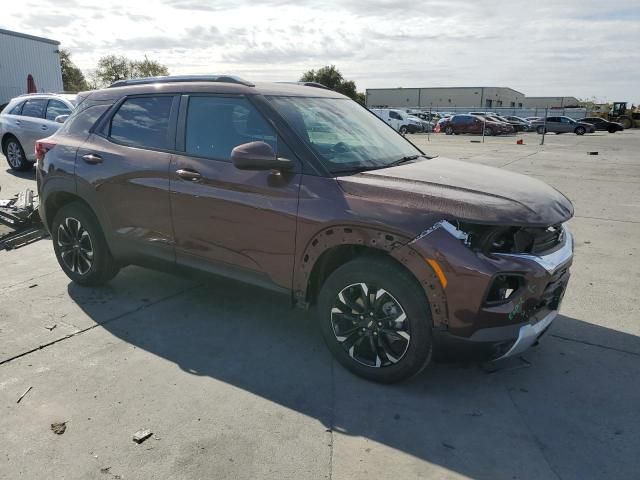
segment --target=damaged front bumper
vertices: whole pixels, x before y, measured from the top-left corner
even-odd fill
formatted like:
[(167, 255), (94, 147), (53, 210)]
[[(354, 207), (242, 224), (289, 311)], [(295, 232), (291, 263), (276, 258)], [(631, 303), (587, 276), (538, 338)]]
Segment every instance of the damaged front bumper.
[(498, 360), (517, 355), (522, 353), (538, 342), (538, 341), (547, 330), (558, 314), (558, 310), (554, 310), (545, 315), (543, 319), (533, 324), (527, 324), (519, 328), (518, 336), (509, 350), (495, 360)]
[[(561, 244), (550, 253), (542, 255), (497, 253), (484, 255), (473, 251), (466, 246), (459, 230), (452, 232), (450, 228), (436, 227), (416, 239), (412, 245), (424, 258), (436, 258), (448, 280), (445, 290), (447, 306), (447, 323), (434, 328), (435, 349), (448, 355), (455, 352), (458, 356), (464, 353), (480, 353), (484, 358), (500, 359), (519, 354), (535, 344), (548, 329), (556, 317), (570, 276), (569, 268), (573, 257), (573, 237), (565, 225)], [(491, 303), (488, 298), (491, 287), (497, 278), (504, 275), (521, 277), (521, 284), (507, 300)]]

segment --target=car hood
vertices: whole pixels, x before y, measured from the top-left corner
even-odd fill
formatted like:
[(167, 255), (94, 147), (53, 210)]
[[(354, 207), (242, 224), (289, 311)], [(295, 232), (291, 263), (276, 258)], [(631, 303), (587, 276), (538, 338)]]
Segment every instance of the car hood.
[(564, 222), (573, 216), (573, 205), (563, 194), (545, 183), (531, 177), (496, 168), (444, 158), (437, 157), (403, 164), (395, 167), (369, 171), (337, 178), (339, 185), (347, 194), (382, 202), (442, 215), (441, 218), (487, 224), (505, 224), (517, 226), (548, 226)]

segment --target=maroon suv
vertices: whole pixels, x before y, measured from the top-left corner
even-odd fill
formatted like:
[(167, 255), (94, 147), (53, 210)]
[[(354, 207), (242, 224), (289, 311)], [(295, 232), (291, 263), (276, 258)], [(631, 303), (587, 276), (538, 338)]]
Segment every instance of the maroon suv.
[(450, 352), (462, 345), (497, 359), (519, 353), (536, 342), (556, 317), (568, 279), (573, 248), (572, 237), (564, 224), (573, 214), (572, 204), (561, 193), (536, 179), (502, 170), (441, 158), (430, 158), (369, 111), (344, 96), (314, 84), (253, 84), (233, 77), (210, 76), (145, 79), (117, 82), (111, 88), (79, 94), (77, 107), (58, 133), (36, 144), (41, 216), (49, 229), (60, 266), (73, 281), (87, 286), (108, 283), (123, 265), (180, 266), (223, 275), (286, 293), (299, 308), (314, 308), (326, 343), (338, 360), (355, 373), (380, 382), (395, 382), (420, 372), (436, 352)]
[(440, 131), (449, 135), (456, 134), (483, 134), (483, 129), (486, 136), (514, 133), (514, 128), (507, 124), (488, 117), (484, 118), (473, 114), (458, 114), (444, 120), (440, 126)]

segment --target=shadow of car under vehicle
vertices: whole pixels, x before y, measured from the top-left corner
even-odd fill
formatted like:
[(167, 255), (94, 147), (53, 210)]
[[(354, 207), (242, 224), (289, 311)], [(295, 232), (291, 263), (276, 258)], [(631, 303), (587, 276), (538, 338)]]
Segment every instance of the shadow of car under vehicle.
[(36, 173), (35, 168), (30, 169), (25, 171), (17, 171), (10, 168), (6, 168), (5, 172), (13, 176), (23, 179), (32, 180), (36, 181)]
[[(187, 374), (211, 377), (317, 420), (333, 432), (368, 439), (419, 459), (475, 479), (522, 478), (633, 478), (640, 467), (636, 449), (640, 439), (639, 392), (634, 386), (640, 373), (640, 338), (568, 317), (560, 317), (540, 346), (525, 354), (526, 362), (515, 363), (526, 368), (488, 370), (477, 364), (435, 364), (411, 381), (390, 386), (371, 383), (354, 376), (335, 364), (322, 342), (312, 314), (291, 309), (287, 297), (227, 280), (209, 279), (186, 293), (101, 323), (104, 328), (122, 340), (176, 364)], [(105, 318), (103, 303), (86, 301), (92, 290), (70, 283), (67, 293), (92, 319)], [(152, 274), (140, 269), (115, 279), (133, 298)], [(104, 298), (119, 289), (104, 288)]]

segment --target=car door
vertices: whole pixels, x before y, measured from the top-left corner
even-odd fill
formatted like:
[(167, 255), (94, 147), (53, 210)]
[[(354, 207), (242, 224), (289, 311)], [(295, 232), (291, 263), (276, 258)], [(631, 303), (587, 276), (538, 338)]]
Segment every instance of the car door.
[(546, 121), (546, 128), (548, 132), (563, 132), (559, 117), (548, 117)]
[(560, 131), (564, 133), (568, 132), (572, 132), (576, 129), (576, 124), (570, 119), (566, 117), (560, 117)]
[(33, 98), (26, 101), (22, 108), (21, 116), (16, 121), (16, 127), (15, 134), (19, 141), (28, 159), (33, 160), (35, 156), (35, 144), (36, 140), (49, 136), (48, 132), (49, 128), (44, 122), (44, 115), (47, 102), (47, 98)]
[[(171, 204), (176, 243), (176, 259), (179, 264), (197, 267), (265, 286), (290, 289), (294, 261), (298, 198), (301, 177), (298, 161), (271, 125), (246, 96), (212, 95), (182, 96), (179, 123), (183, 126), (177, 137), (178, 148), (185, 153), (173, 157), (170, 170)], [(287, 172), (238, 170), (229, 159), (233, 147), (253, 141), (267, 142), (278, 155), (296, 161), (296, 169)]]
[(468, 123), (467, 128), (468, 133), (477, 134), (481, 134), (483, 130), (484, 124), (483, 119), (475, 117), (470, 116), (466, 118)]
[(136, 261), (141, 258), (151, 257), (174, 262), (173, 232), (169, 200), (169, 169), (171, 154), (175, 147), (175, 128), (179, 97), (171, 95), (143, 95), (127, 97), (112, 107), (76, 152), (76, 178), (78, 193), (97, 211), (103, 229), (110, 242), (110, 246), (117, 251), (118, 255)]
[(389, 111), (390, 123), (391, 126), (397, 131), (399, 131), (402, 125), (402, 117), (395, 111)]
[(599, 118), (595, 117), (593, 118), (586, 118), (581, 121), (583, 121), (592, 124), (596, 130), (606, 130), (606, 124), (604, 124), (603, 120)]

